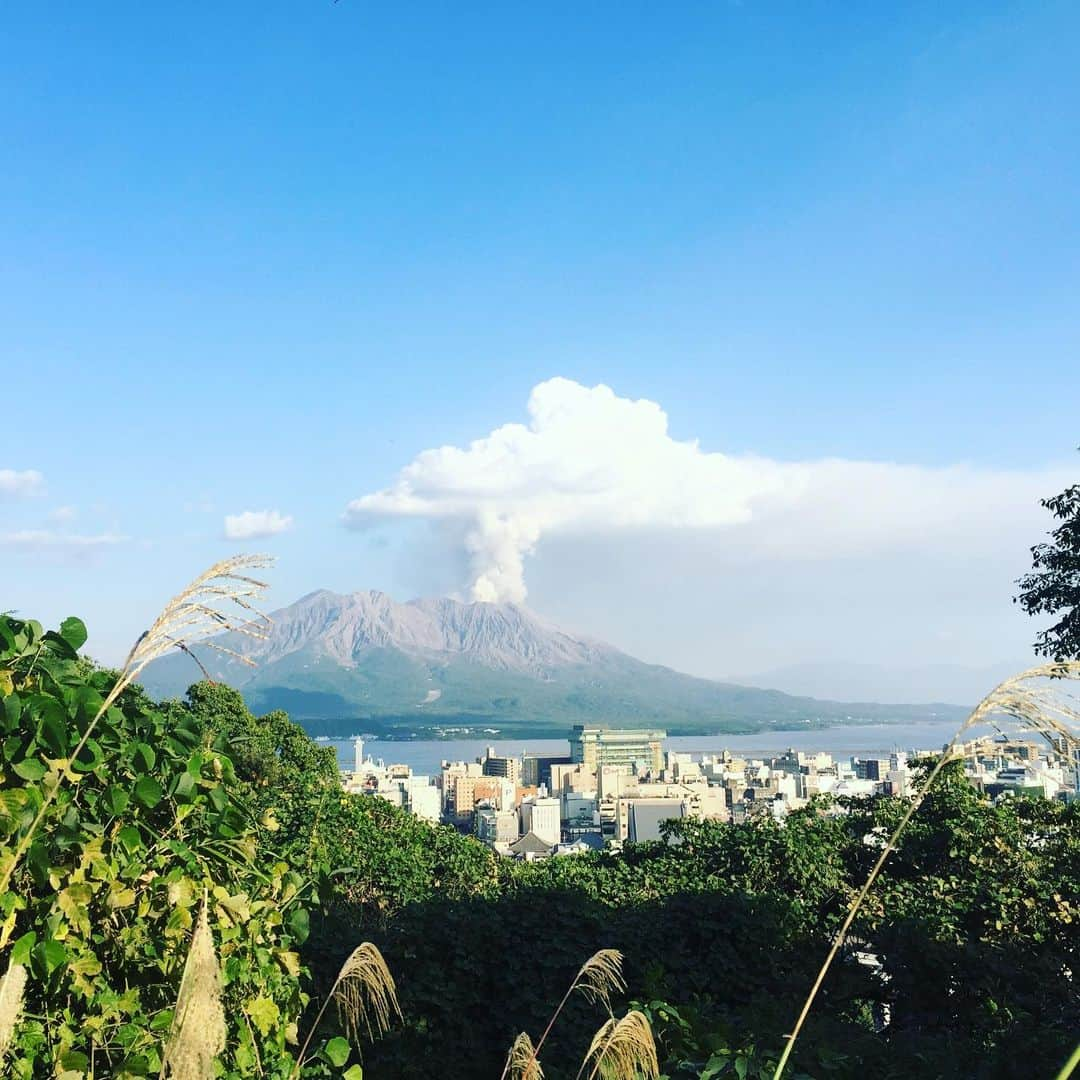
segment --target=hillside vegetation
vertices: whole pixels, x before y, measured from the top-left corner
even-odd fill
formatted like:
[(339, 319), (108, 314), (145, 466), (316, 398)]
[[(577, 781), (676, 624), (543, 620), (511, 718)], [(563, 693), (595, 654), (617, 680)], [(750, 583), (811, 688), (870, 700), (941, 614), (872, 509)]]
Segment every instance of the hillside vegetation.
[[(625, 953), (626, 996), (651, 1016), (666, 1077), (768, 1076), (835, 929), (876, 852), (870, 838), (899, 819), (901, 800), (854, 801), (837, 817), (822, 803), (792, 814), (783, 827), (766, 818), (740, 825), (681, 822), (665, 842), (526, 865), (502, 860), (469, 838), (419, 822), (381, 801), (342, 793), (334, 760), (282, 712), (255, 717), (235, 690), (197, 683), (181, 702), (157, 704), (132, 686), (107, 710), (78, 756), (68, 758), (117, 676), (76, 657), (86, 633), (74, 618), (50, 634), (32, 621), (0, 616), (0, 865), (6, 878), (0, 897), (2, 968), (25, 974), (25, 1000), (4, 1063), (8, 1076), (153, 1076), (160, 1071), (191, 937), (204, 896), (221, 967), (227, 1033), (217, 1069), (224, 1076), (286, 1078), (341, 962), (364, 939), (378, 944), (396, 980), (403, 1019), (373, 1043), (348, 1031), (330, 1008), (312, 1039), (303, 1076), (348, 1076), (388, 1077), (499, 1077), (507, 1049), (520, 1030), (538, 1035), (583, 960), (601, 947)], [(835, 966), (794, 1055), (792, 1076), (1054, 1076), (1080, 1026), (1075, 972), (1080, 964), (1080, 805), (1022, 799), (991, 807), (948, 768), (922, 806), (856, 922), (851, 946)], [(547, 1077), (572, 1077), (604, 1013), (575, 996), (543, 1049)], [(881, 970), (856, 962), (856, 950), (880, 956)], [(45, 808), (28, 845), (31, 822)]]

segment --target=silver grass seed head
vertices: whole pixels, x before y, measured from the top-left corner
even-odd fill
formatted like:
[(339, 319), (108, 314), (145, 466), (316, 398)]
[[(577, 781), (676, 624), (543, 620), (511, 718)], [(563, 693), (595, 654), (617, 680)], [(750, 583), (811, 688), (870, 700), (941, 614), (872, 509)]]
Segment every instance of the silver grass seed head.
[(356, 948), (343, 965), (336, 980), (334, 993), (341, 1022), (355, 1041), (362, 1026), (370, 1040), (388, 1030), (394, 1017), (401, 1018), (395, 982), (378, 948), (366, 941)]
[(185, 964), (175, 1009), (172, 1029), (163, 1054), (162, 1075), (178, 1080), (212, 1080), (216, 1058), (225, 1048), (227, 1033), (226, 1020), (221, 1000), (222, 985), (220, 968), (208, 919), (205, 895)]
[(272, 624), (270, 618), (259, 610), (256, 603), (268, 587), (266, 583), (250, 576), (244, 571), (268, 567), (275, 560), (269, 555), (239, 555), (218, 562), (202, 573), (168, 603), (151, 626), (139, 637), (128, 656), (123, 671), (127, 682), (133, 681), (148, 664), (176, 648), (188, 653), (193, 644), (201, 643), (230, 655), (248, 665), (255, 664), (251, 659), (207, 639), (225, 632), (233, 632), (259, 640), (265, 640)]
[(610, 1012), (611, 1008), (611, 997), (625, 992), (626, 986), (622, 973), (623, 954), (617, 949), (600, 949), (583, 964), (574, 981), (574, 988), (580, 990), (584, 995), (601, 1004)]
[(2, 1061), (12, 1041), (21, 1016), (27, 976), (27, 969), (22, 964), (10, 964), (0, 983), (0, 1061)]
[(525, 1032), (521, 1032), (515, 1039), (509, 1052), (503, 1075), (509, 1080), (543, 1080), (543, 1072), (534, 1047), (529, 1035)]
[(658, 1080), (660, 1074), (656, 1045), (648, 1018), (639, 1010), (632, 1010), (618, 1020), (610, 1017), (596, 1034), (584, 1059), (579, 1075), (591, 1066), (588, 1076), (590, 1080)]

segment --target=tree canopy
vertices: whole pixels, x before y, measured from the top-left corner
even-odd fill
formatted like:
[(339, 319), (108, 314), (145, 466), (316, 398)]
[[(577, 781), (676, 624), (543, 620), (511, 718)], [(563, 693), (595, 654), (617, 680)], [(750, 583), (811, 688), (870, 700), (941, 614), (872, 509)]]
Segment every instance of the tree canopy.
[(1050, 540), (1031, 548), (1032, 570), (1017, 581), (1020, 591), (1016, 600), (1030, 616), (1044, 614), (1058, 617), (1053, 624), (1039, 633), (1034, 643), (1035, 652), (1058, 661), (1080, 658), (1080, 485), (1072, 485), (1059, 494), (1040, 501), (1059, 523), (1050, 533)]

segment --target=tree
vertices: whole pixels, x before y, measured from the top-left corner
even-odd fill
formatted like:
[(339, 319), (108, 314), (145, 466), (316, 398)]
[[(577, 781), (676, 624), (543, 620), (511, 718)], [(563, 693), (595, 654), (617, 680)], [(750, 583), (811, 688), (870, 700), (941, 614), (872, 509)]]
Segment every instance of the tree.
[(1057, 622), (1037, 635), (1034, 645), (1036, 653), (1058, 661), (1080, 658), (1080, 485), (1073, 485), (1058, 495), (1040, 501), (1041, 505), (1050, 510), (1054, 518), (1061, 522), (1050, 534), (1051, 542), (1038, 544), (1032, 550), (1033, 570), (1017, 581), (1021, 593), (1015, 599), (1029, 615), (1046, 614), (1059, 616)]

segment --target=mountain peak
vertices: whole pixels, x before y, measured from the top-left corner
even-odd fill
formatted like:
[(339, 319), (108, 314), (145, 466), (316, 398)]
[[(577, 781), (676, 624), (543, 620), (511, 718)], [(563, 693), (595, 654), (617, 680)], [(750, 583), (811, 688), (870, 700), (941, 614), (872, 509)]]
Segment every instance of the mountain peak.
[[(844, 705), (699, 679), (635, 659), (608, 645), (562, 630), (517, 603), (465, 602), (445, 597), (398, 602), (378, 589), (341, 594), (323, 588), (273, 613), (268, 638), (261, 640), (230, 632), (216, 642), (254, 662), (254, 668), (227, 654), (206, 651), (200, 654), (212, 678), (239, 688), (254, 708), (285, 708), (297, 715), (341, 725), (345, 734), (356, 730), (353, 718), (379, 719), (408, 734), (437, 721), (468, 726), (483, 718), (503, 732), (558, 732), (573, 723), (587, 722), (629, 726), (665, 726), (679, 730), (745, 730), (773, 724), (794, 725), (934, 715), (931, 711), (909, 706)], [(199, 675), (189, 658), (178, 653), (150, 664), (143, 678), (148, 691), (165, 696), (181, 694)]]
[(273, 624), (266, 642), (240, 642), (238, 651), (263, 665), (302, 651), (328, 658), (345, 667), (352, 667), (367, 649), (393, 649), (429, 660), (448, 653), (492, 669), (519, 671), (541, 676), (558, 667), (591, 662), (600, 646), (560, 630), (520, 605), (509, 603), (465, 602), (448, 598), (422, 598), (401, 603), (378, 589), (339, 594), (320, 588), (272, 614)]

